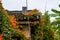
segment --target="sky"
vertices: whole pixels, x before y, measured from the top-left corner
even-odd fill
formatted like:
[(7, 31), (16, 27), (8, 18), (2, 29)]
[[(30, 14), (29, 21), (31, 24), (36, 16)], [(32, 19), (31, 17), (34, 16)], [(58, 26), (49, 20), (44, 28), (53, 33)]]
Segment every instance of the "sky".
[[(55, 9), (59, 9), (58, 6), (60, 4), (60, 0), (28, 0), (28, 10), (33, 9), (37, 9), (42, 12), (45, 12), (45, 9), (49, 11), (53, 8)], [(22, 10), (22, 7), (25, 6), (26, 6), (26, 0), (2, 0), (3, 6), (5, 9), (10, 10)]]
[[(48, 9), (49, 13), (53, 13), (51, 11), (52, 8), (59, 10), (60, 10), (60, 8), (57, 6), (60, 4), (60, 0), (27, 0), (28, 2), (28, 10), (37, 9), (41, 12), (44, 13), (46, 8), (46, 12)], [(11, 11), (14, 10), (22, 10), (22, 7), (25, 6), (26, 6), (26, 0), (2, 0), (3, 6), (4, 8)], [(54, 18), (51, 18), (52, 21)]]

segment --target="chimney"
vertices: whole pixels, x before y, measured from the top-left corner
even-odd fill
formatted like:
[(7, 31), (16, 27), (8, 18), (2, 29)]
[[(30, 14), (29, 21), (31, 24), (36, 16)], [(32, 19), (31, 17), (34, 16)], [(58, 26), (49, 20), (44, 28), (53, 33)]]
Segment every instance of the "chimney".
[(27, 7), (22, 7), (22, 12), (23, 14), (27, 12)]

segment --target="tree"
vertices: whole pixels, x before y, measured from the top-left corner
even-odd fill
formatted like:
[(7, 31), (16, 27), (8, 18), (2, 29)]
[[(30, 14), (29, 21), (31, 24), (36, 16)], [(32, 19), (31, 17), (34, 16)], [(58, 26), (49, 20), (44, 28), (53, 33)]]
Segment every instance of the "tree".
[[(52, 13), (53, 12), (55, 13), (50, 15), (53, 17), (55, 17), (55, 21), (52, 22), (53, 25), (55, 25), (55, 33), (56, 31), (59, 36), (60, 39), (60, 11), (56, 10), (57, 9), (52, 9)], [(60, 40), (59, 38), (58, 40)], [(60, 8), (60, 5), (59, 6)]]
[[(16, 22), (15, 17), (8, 15), (8, 12), (4, 10), (3, 6), (2, 8), (2, 3), (0, 3), (0, 20), (1, 18), (0, 23), (0, 31), (2, 32), (0, 32), (2, 35), (2, 37), (0, 39), (2, 38), (2, 40), (26, 40), (25, 36), (21, 33)], [(0, 34), (0, 36), (1, 36), (1, 35)]]
[(48, 12), (47, 10), (43, 16), (45, 21), (42, 22), (44, 23), (43, 30), (43, 40), (54, 40), (54, 33), (52, 27), (50, 20), (50, 14), (49, 16)]

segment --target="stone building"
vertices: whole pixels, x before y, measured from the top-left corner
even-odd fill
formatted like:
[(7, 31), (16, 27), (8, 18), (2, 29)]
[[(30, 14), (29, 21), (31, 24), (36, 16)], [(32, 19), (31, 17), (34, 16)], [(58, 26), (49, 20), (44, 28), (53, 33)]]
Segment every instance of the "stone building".
[[(17, 20), (15, 20), (19, 23), (17, 24), (21, 27), (18, 28), (20, 28), (20, 30), (26, 31), (25, 35), (27, 38), (28, 40), (31, 36), (32, 30), (31, 29), (31, 25), (36, 25), (37, 24), (39, 26), (40, 19), (38, 18), (41, 17), (37, 14), (31, 15), (30, 17), (26, 15), (24, 15), (24, 13), (29, 12), (32, 10), (27, 10), (27, 7), (22, 7), (22, 11), (13, 11), (5, 10), (7, 11), (9, 15), (14, 15)], [(24, 27), (22, 29), (21, 25), (22, 26)], [(1, 2), (1, 1), (0, 0), (0, 2)]]

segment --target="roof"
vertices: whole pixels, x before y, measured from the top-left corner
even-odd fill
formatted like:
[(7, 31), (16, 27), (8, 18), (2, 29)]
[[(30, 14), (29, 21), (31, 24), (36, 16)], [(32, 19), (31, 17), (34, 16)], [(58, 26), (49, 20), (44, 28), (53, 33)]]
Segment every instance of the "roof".
[[(22, 11), (8, 11), (9, 15), (10, 14), (14, 13), (12, 14), (16, 13), (15, 14), (17, 13), (22, 14)], [(32, 10), (28, 10), (28, 12), (30, 11)]]
[[(23, 15), (23, 12), (21, 11), (11, 11), (5, 10), (7, 11), (9, 15), (14, 15), (17, 19), (18, 17)], [(28, 10), (28, 12), (30, 11), (32, 10)]]

